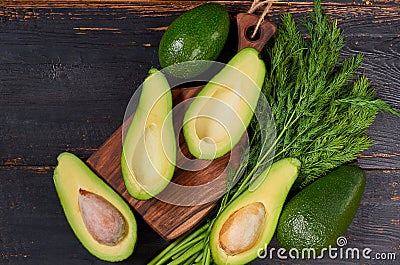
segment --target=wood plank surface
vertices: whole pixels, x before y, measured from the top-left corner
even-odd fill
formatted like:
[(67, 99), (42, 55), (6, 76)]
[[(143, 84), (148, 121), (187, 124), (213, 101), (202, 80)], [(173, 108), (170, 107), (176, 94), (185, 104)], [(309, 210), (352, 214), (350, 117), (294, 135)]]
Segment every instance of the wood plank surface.
[[(0, 264), (108, 264), (90, 255), (80, 244), (73, 234), (66, 221), (54, 189), (52, 174), (57, 155), (63, 151), (71, 151), (83, 159), (89, 158), (122, 123), (126, 105), (134, 91), (141, 83), (150, 67), (159, 67), (157, 51), (159, 41), (166, 28), (179, 14), (205, 1), (136, 1), (115, 0), (99, 1), (35, 0), (9, 1), (0, 1)], [(361, 154), (357, 162), (367, 171), (367, 188), (355, 220), (346, 234), (349, 247), (371, 248), (374, 252), (394, 252), (400, 259), (400, 206), (399, 202), (400, 156), (400, 122), (391, 115), (380, 113), (368, 132), (376, 144)], [(379, 96), (400, 110), (400, 0), (335, 0), (324, 3), (324, 8), (333, 19), (337, 19), (345, 37), (346, 44), (342, 53), (343, 57), (360, 52), (364, 53), (364, 61), (359, 73), (365, 73), (379, 90)], [(160, 237), (136, 214), (139, 224), (137, 248), (133, 256), (120, 264), (145, 264), (168, 244)], [(269, 18), (279, 25), (279, 13), (292, 12), (296, 19), (302, 19), (312, 8), (312, 1), (289, 1), (275, 3)], [(281, 260), (274, 258), (273, 264), (396, 264), (397, 261), (367, 260)], [(231, 15), (248, 10), (251, 1), (217, 1), (224, 5)], [(270, 264), (271, 260), (256, 260), (252, 264)], [(270, 247), (278, 247), (275, 238)]]
[[(52, 180), (53, 167), (33, 167), (22, 166), (18, 167), (0, 167), (0, 264), (39, 264), (44, 265), (65, 264), (72, 265), (95, 264), (109, 264), (95, 258), (87, 252), (75, 237), (66, 220), (57, 197)], [(361, 205), (355, 218), (346, 235), (349, 247), (371, 248), (375, 252), (396, 252), (398, 259), (400, 243), (398, 236), (400, 232), (400, 170), (367, 170), (367, 184)], [(138, 240), (135, 252), (130, 258), (119, 264), (145, 264), (160, 251), (167, 246), (167, 242), (157, 235), (137, 214), (138, 224)], [(355, 260), (333, 260), (326, 259), (317, 261), (280, 261), (279, 264), (355, 264)], [(394, 262), (369, 262), (361, 259), (357, 264), (397, 264)], [(271, 264), (266, 260), (257, 260), (250, 264)], [(278, 247), (275, 237), (270, 247)]]

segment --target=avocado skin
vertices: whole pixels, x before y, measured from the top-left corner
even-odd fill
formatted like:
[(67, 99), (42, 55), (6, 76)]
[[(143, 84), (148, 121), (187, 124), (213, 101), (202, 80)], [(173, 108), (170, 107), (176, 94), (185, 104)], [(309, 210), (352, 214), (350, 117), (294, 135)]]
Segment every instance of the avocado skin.
[[(207, 3), (196, 7), (184, 13), (171, 23), (167, 30), (162, 37), (159, 47), (159, 59), (162, 68), (188, 61), (197, 60), (208, 60), (213, 61), (217, 59), (223, 48), (229, 33), (230, 21), (229, 16), (224, 7), (216, 3)], [(182, 69), (173, 69), (172, 75), (182, 78), (187, 78), (200, 74), (198, 65), (185, 64), (185, 67), (176, 67)], [(205, 70), (206, 67), (200, 67), (200, 70)], [(185, 69), (189, 66), (190, 69)]]
[(306, 248), (314, 248), (319, 254), (323, 248), (335, 247), (338, 236), (343, 236), (352, 222), (360, 203), (365, 188), (366, 180), (364, 171), (361, 168), (353, 166), (340, 166), (327, 175), (319, 179), (302, 190), (291, 199), (285, 207), (280, 218), (277, 229), (277, 236), (279, 244), (287, 250), (294, 248), (300, 250)]

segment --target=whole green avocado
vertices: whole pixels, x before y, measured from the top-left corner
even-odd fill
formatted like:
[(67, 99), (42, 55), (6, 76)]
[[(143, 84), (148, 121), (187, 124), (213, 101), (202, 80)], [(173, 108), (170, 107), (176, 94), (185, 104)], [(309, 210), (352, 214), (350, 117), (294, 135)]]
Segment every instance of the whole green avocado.
[(317, 180), (302, 190), (291, 199), (283, 209), (277, 228), (277, 236), (279, 244), (287, 250), (296, 249), (300, 251), (306, 249), (314, 249), (318, 255), (329, 248), (335, 246), (339, 237), (343, 236), (351, 223), (358, 209), (365, 188), (366, 180), (364, 171), (360, 167), (346, 165), (337, 168), (327, 175)]
[[(169, 66), (189, 61), (198, 60), (206, 60), (213, 61), (217, 59), (225, 44), (229, 32), (230, 22), (229, 15), (224, 7), (216, 3), (207, 3), (198, 6), (184, 13), (172, 22), (162, 37), (159, 47), (159, 60), (161, 67), (165, 68)], [(198, 65), (189, 68), (193, 70), (181, 71), (189, 67), (185, 66), (178, 70), (173, 71), (173, 75), (183, 78), (187, 78), (200, 73)], [(204, 70), (206, 67), (199, 67)]]

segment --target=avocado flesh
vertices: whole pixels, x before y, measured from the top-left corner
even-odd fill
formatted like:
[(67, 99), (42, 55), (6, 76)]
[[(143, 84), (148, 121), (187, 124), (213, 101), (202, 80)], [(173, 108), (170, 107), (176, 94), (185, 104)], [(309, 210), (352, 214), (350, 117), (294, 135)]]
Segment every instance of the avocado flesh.
[(270, 241), (274, 233), (284, 203), (288, 193), (298, 174), (300, 166), (300, 161), (293, 158), (286, 158), (276, 162), (268, 169), (261, 174), (261, 178), (265, 176), (264, 180), (260, 184), (254, 191), (247, 190), (233, 201), (221, 214), (214, 223), (210, 235), (210, 247), (213, 260), (217, 264), (245, 264), (257, 258), (259, 249), (265, 247)]
[[(137, 227), (135, 218), (129, 206), (119, 195), (88, 168), (79, 158), (72, 154), (64, 152), (58, 156), (58, 164), (54, 171), (54, 179), (55, 187), (68, 222), (77, 237), (85, 248), (93, 255), (103, 260), (113, 262), (123, 260), (130, 256), (133, 252), (137, 237)], [(117, 221), (110, 221), (109, 217), (117, 217)]]
[(190, 153), (197, 158), (211, 160), (222, 156), (230, 151), (240, 140), (251, 120), (260, 95), (260, 89), (264, 81), (265, 73), (265, 66), (263, 61), (259, 57), (258, 51), (252, 48), (245, 48), (235, 55), (227, 65), (216, 75), (208, 82), (191, 103), (185, 114), (183, 130), (184, 136)]
[(300, 251), (306, 248), (315, 250), (318, 256), (323, 248), (335, 247), (338, 237), (343, 236), (352, 222), (355, 215), (360, 204), (365, 187), (366, 181), (364, 172), (361, 168), (353, 166), (340, 166), (327, 175), (320, 178), (306, 187), (293, 197), (285, 206), (282, 212), (277, 229), (277, 236), (279, 244), (286, 249), (296, 248)]
[(172, 96), (168, 82), (162, 73), (154, 69), (150, 69), (148, 77), (144, 81), (137, 109), (127, 132), (123, 144), (123, 149), (121, 157), (121, 166), (124, 182), (127, 190), (131, 196), (139, 200), (146, 200), (155, 196), (163, 190), (169, 183), (174, 173), (176, 156), (176, 142), (171, 112), (172, 108)]

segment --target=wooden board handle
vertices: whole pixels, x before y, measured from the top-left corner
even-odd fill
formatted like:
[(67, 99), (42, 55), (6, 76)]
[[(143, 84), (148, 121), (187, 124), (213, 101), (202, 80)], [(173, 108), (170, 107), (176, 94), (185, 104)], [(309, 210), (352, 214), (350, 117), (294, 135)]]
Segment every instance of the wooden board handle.
[(252, 47), (256, 49), (260, 52), (268, 40), (272, 37), (276, 30), (276, 25), (268, 20), (264, 20), (260, 25), (258, 32), (252, 40), (251, 36), (260, 18), (260, 17), (254, 14), (244, 13), (239, 13), (236, 17), (238, 28), (238, 51), (244, 48), (248, 47)]

